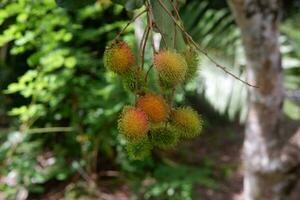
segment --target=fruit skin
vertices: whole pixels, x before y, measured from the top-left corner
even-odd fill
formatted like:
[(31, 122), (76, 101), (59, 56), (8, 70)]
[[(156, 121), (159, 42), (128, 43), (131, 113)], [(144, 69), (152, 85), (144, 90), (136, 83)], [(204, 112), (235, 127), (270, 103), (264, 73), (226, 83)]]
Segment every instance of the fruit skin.
[(126, 145), (126, 147), (129, 157), (134, 160), (141, 160), (150, 155), (153, 147), (148, 138), (143, 138), (142, 140), (130, 142)]
[(162, 50), (154, 56), (154, 65), (156, 68), (159, 74), (159, 76), (161, 83), (166, 84), (168, 88), (169, 87), (174, 87), (178, 84), (182, 83), (185, 79), (186, 74), (187, 70), (187, 63), (184, 57), (178, 53), (168, 50)]
[(145, 78), (145, 73), (140, 67), (134, 66), (130, 71), (130, 72), (125, 75), (122, 76), (123, 85), (126, 91), (133, 92), (133, 93), (138, 94), (145, 92), (147, 87), (146, 85)]
[(159, 147), (163, 149), (167, 149), (174, 148), (178, 142), (178, 133), (175, 127), (169, 123), (162, 123), (158, 124), (152, 125), (149, 133), (149, 137), (152, 144)]
[(191, 47), (186, 47), (182, 53), (181, 53), (184, 57), (187, 63), (187, 72), (185, 81), (187, 81), (191, 80), (196, 77), (199, 66), (199, 57), (198, 53), (195, 48)]
[(133, 141), (137, 141), (142, 139), (146, 137), (149, 130), (149, 124), (148, 119), (146, 115), (143, 111), (138, 108), (126, 106), (123, 110), (121, 114), (120, 118), (118, 122), (118, 126), (119, 130), (128, 140)]
[(174, 111), (173, 112), (171, 118), (171, 123), (175, 126), (181, 138), (192, 138), (198, 136), (201, 132), (203, 124), (203, 122), (200, 116), (196, 111), (191, 108), (187, 107), (183, 107), (185, 108), (178, 108)]
[(138, 98), (137, 103), (137, 107), (144, 111), (147, 115), (149, 119), (152, 123), (158, 123), (166, 121), (168, 117), (168, 108), (167, 104), (164, 99), (160, 96), (153, 93), (148, 93)]
[(112, 44), (107, 47), (104, 53), (104, 66), (108, 69), (120, 75), (128, 73), (135, 63), (135, 58), (132, 52), (132, 51), (126, 43), (122, 41), (114, 41)]

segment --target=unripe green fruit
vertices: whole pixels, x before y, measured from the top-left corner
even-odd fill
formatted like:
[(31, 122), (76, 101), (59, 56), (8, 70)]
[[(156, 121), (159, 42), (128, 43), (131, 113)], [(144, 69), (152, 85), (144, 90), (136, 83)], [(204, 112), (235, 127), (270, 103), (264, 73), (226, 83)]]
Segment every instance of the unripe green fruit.
[(175, 52), (167, 50), (163, 50), (154, 56), (154, 65), (156, 68), (159, 74), (160, 79), (162, 84), (166, 84), (168, 88), (169, 87), (174, 87), (178, 84), (182, 83), (185, 79), (186, 74), (187, 70), (187, 64), (184, 57), (181, 55)]
[(128, 143), (126, 147), (129, 157), (135, 160), (141, 160), (150, 155), (151, 153), (152, 147), (151, 143), (150, 143), (148, 138), (144, 138), (144, 139), (138, 141), (130, 142)]
[(203, 123), (201, 118), (197, 112), (191, 108), (187, 107), (185, 108), (177, 108), (172, 114), (171, 119), (171, 123), (175, 126), (178, 131), (178, 132), (182, 138), (191, 138), (195, 137), (201, 133)]
[(186, 79), (184, 80), (188, 81), (194, 78), (197, 74), (197, 73), (199, 66), (199, 57), (198, 53), (195, 48), (191, 47), (187, 47), (182, 53), (187, 63), (187, 70)]
[(141, 68), (137, 67), (133, 67), (130, 72), (122, 76), (123, 84), (125, 89), (136, 94), (142, 93), (145, 92), (146, 88), (145, 75), (144, 71)]
[(110, 46), (106, 47), (106, 49), (104, 53), (104, 64), (106, 68), (120, 75), (128, 73), (135, 63), (135, 58), (132, 52), (132, 51), (126, 43), (122, 41), (114, 41)]
[(178, 134), (175, 128), (171, 124), (167, 123), (159, 123), (161, 124), (152, 125), (150, 131), (149, 137), (152, 144), (161, 148), (165, 149), (174, 148), (178, 141)]
[(147, 116), (143, 111), (137, 108), (126, 106), (128, 107), (124, 107), (119, 120), (118, 122), (118, 126), (119, 130), (128, 140), (132, 141), (136, 141), (142, 139), (146, 137), (149, 130), (149, 124)]

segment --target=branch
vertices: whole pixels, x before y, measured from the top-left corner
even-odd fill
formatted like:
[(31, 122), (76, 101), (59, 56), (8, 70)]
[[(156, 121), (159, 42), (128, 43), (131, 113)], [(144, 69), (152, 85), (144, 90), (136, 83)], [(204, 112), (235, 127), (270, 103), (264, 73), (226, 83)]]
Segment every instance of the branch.
[(140, 13), (138, 14), (125, 25), (127, 26), (123, 27), (123, 28), (118, 34), (115, 39), (116, 40), (118, 40), (123, 32), (127, 29), (130, 24), (132, 23), (138, 18), (142, 15), (147, 12), (147, 9), (144, 10)]
[(144, 66), (144, 64), (145, 50), (149, 34), (150, 30), (150, 28), (151, 27), (147, 26), (144, 32), (141, 42), (140, 46), (141, 60), (142, 65), (141, 63), (142, 70)]
[(45, 128), (39, 128), (29, 129), (25, 131), (30, 134), (41, 133), (48, 133), (63, 132), (70, 132), (74, 130), (72, 127), (49, 127)]
[(163, 32), (162, 31), (157, 25), (154, 21), (154, 15), (152, 6), (150, 2), (150, 0), (147, 0), (145, 4), (145, 5), (149, 12), (148, 17), (148, 21), (149, 19), (148, 23), (150, 23), (150, 27), (152, 30), (153, 33), (153, 28), (156, 28), (157, 30), (160, 34), (163, 42), (166, 47), (167, 45), (167, 41), (165, 37)]
[[(226, 73), (230, 75), (241, 82), (251, 87), (258, 88), (258, 86), (248, 83), (248, 82), (241, 79), (237, 76), (234, 74), (230, 72), (223, 66), (219, 64), (213, 59), (203, 50), (199, 47), (199, 46), (192, 38), (184, 29), (177, 21), (172, 14), (164, 4), (162, 1), (163, 0), (158, 0), (159, 3), (162, 7), (164, 9), (174, 22), (176, 26), (180, 29), (191, 43), (196, 47), (196, 49), (206, 56), (215, 66), (221, 69)], [(173, 3), (172, 5), (174, 6)]]

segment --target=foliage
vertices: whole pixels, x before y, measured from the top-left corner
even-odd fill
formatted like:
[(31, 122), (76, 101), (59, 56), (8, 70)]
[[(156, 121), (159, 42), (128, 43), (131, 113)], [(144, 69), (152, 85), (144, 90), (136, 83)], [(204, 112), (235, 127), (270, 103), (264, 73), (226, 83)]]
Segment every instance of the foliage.
[(96, 2), (96, 0), (56, 0), (57, 5), (61, 7), (66, 8), (70, 10), (73, 10), (81, 8), (81, 7), (89, 5)]
[[(218, 62), (243, 79), (246, 79), (245, 65), (246, 61), (244, 55), (240, 38), (240, 34), (229, 8), (223, 1), (205, 1), (200, 2), (196, 1), (190, 1), (181, 8), (181, 15), (187, 30), (206, 52), (214, 58)], [(247, 87), (243, 84), (226, 74), (212, 63), (203, 54), (201, 57), (201, 66), (197, 83), (199, 86), (197, 89), (198, 93), (203, 95), (217, 111), (228, 116), (231, 120), (238, 119), (242, 122), (245, 120), (247, 112)], [(299, 59), (300, 61), (297, 37), (300, 28), (296, 25), (298, 19), (296, 14), (300, 7), (295, 4), (285, 12), (289, 15), (285, 17), (288, 19), (282, 22), (281, 50), (283, 53), (283, 65), (285, 76), (285, 88), (287, 91), (294, 90), (300, 87), (299, 82)], [(285, 100), (285, 113), (296, 119), (300, 117), (295, 110), (300, 110), (295, 101)]]
[[(173, 199), (193, 199), (192, 187), (197, 183), (207, 187), (216, 188), (216, 181), (212, 176), (212, 170), (210, 166), (195, 167), (162, 163), (156, 156), (137, 161), (127, 155), (127, 151), (132, 151), (139, 159), (149, 154), (152, 147), (148, 141), (139, 144), (127, 142), (123, 136), (118, 134), (116, 129), (118, 116), (123, 106), (134, 101), (134, 96), (122, 89), (125, 82), (127, 91), (140, 92), (146, 90), (137, 86), (142, 80), (134, 75), (140, 73), (145, 76), (143, 72), (138, 71), (131, 76), (120, 80), (114, 73), (105, 71), (102, 58), (107, 42), (112, 40), (129, 20), (128, 14), (122, 7), (111, 4), (103, 4), (104, 0), (92, 1), (78, 1), (57, 0), (64, 7), (69, 5), (76, 6), (67, 10), (57, 7), (54, 0), (35, 1), (29, 0), (3, 0), (0, 4), (0, 74), (1, 82), (0, 89), (6, 93), (0, 95), (0, 126), (2, 123), (1, 114), (11, 108), (10, 115), (16, 117), (16, 122), (11, 123), (12, 129), (0, 132), (0, 192), (4, 191), (6, 199), (15, 199), (16, 195), (25, 191), (36, 193), (44, 192), (45, 183), (71, 180), (74, 174), (81, 174), (83, 170), (90, 174), (94, 174), (102, 167), (110, 167), (121, 171), (130, 181), (138, 179), (136, 183), (137, 193), (146, 198)], [(199, 44), (226, 66), (233, 66), (232, 70), (244, 77), (244, 59), (242, 55), (239, 35), (228, 8), (221, 1), (201, 1), (193, 0), (183, 6), (181, 12), (185, 26)], [(186, 86), (186, 90), (197, 89), (222, 113), (227, 113), (231, 119), (238, 113), (245, 111), (246, 91), (243, 85), (229, 78), (203, 58), (200, 72), (202, 79), (201, 83), (189, 82)], [(282, 27), (282, 47), (284, 54), (284, 66), (289, 66), (285, 71), (285, 84), (288, 89), (299, 89), (299, 27), (295, 25), (295, 17), (285, 21)], [(71, 199), (81, 195), (83, 189), (94, 190), (96, 186), (91, 187), (85, 182), (73, 182), (66, 190), (65, 199)], [(132, 29), (128, 28), (124, 33), (122, 39), (128, 43), (136, 54), (136, 46)], [(123, 1), (115, 0), (131, 11), (141, 6), (142, 0)], [(162, 18), (158, 11), (155, 16), (164, 25), (170, 19), (165, 14)], [(295, 115), (295, 102), (291, 101), (284, 105)], [(149, 185), (142, 185), (141, 176), (150, 179)], [(182, 94), (175, 96), (176, 104), (184, 99)], [(152, 55), (148, 52), (145, 56), (147, 63)], [(79, 8), (76, 12), (72, 11), (75, 7)], [(173, 44), (169, 36), (168, 43)], [(170, 27), (162, 26), (168, 31)], [(91, 2), (90, 6), (82, 6)], [(221, 100), (215, 96), (222, 96)], [(220, 53), (220, 49), (226, 54)], [(150, 63), (144, 64), (149, 67)]]
[(144, 2), (144, 0), (112, 0), (113, 2), (123, 5), (126, 9), (126, 10), (130, 11), (136, 9), (137, 9), (143, 6)]
[[(1, 3), (0, 18), (0, 47), (5, 53), (0, 65), (13, 78), (5, 82), (1, 87), (3, 89), (8, 85), (5, 91), (5, 98), (14, 99), (10, 115), (16, 117), (18, 120), (13, 129), (1, 134), (1, 146), (0, 150), (1, 166), (0, 177), (11, 177), (2, 181), (0, 187), (5, 193), (7, 198), (14, 198), (22, 192), (39, 193), (43, 192), (45, 184), (50, 182), (67, 181), (75, 174), (81, 174), (81, 169), (90, 174), (96, 172), (99, 168), (100, 162), (99, 157), (106, 160), (130, 175), (140, 176), (148, 170), (155, 170), (151, 157), (137, 163), (124, 154), (129, 147), (133, 152), (137, 146), (125, 141), (123, 136), (116, 134), (117, 119), (123, 105), (133, 101), (133, 97), (124, 92), (122, 81), (114, 74), (105, 70), (102, 58), (105, 48), (104, 44), (112, 40), (127, 23), (128, 16), (122, 7), (109, 4), (96, 3), (86, 7), (81, 7), (75, 12), (57, 7), (54, 0), (37, 1), (23, 0), (14, 0)], [(135, 45), (131, 29), (127, 29), (123, 38), (131, 46)]]
[(153, 177), (150, 178), (153, 180), (149, 180), (150, 184), (146, 186), (145, 190), (144, 199), (150, 199), (154, 197), (158, 197), (162, 200), (167, 200), (171, 199), (178, 200), (184, 199), (185, 200), (191, 200), (197, 197), (201, 196), (201, 194), (195, 194), (193, 187), (196, 184), (213, 189), (217, 189), (217, 184), (212, 178), (212, 172), (209, 167), (203, 166), (200, 171), (199, 168), (185, 165), (179, 165), (172, 163), (165, 163), (157, 166), (154, 172)]
[[(102, 155), (109, 159), (113, 154), (118, 143), (116, 136), (116, 122), (117, 116), (123, 104), (129, 101), (121, 83), (114, 74), (105, 71), (101, 58), (104, 51), (104, 44), (125, 25), (123, 8), (113, 6), (105, 7), (100, 4), (80, 9), (76, 14), (57, 7), (53, 0), (38, 1), (20, 0), (3, 3), (0, 13), (1, 30), (0, 35), (0, 46), (7, 47), (10, 59), (15, 62), (5, 61), (13, 68), (22, 67), (27, 70), (15, 82), (10, 84), (5, 92), (7, 96), (14, 97), (17, 93), (23, 100), (9, 113), (20, 118), (20, 133), (10, 133), (1, 148), (1, 172), (4, 176), (12, 172), (17, 172), (18, 185), (25, 187), (32, 192), (39, 191), (42, 184), (50, 180), (65, 180), (76, 170), (69, 166), (72, 162), (77, 160), (88, 171), (94, 171), (99, 163), (97, 154), (92, 153), (100, 151)], [(36, 170), (40, 164), (37, 160), (38, 156), (49, 155), (54, 160), (52, 164), (43, 166), (41, 170)], [(17, 136), (21, 138), (14, 144), (10, 144), (11, 137)], [(128, 34), (125, 39), (132, 42), (132, 35)], [(109, 13), (110, 19), (103, 18)], [(8, 184), (2, 187), (10, 187)]]

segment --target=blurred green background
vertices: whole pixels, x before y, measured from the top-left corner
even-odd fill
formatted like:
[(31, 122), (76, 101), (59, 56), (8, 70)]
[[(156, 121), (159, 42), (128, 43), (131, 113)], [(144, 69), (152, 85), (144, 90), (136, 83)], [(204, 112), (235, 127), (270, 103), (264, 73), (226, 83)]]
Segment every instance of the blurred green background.
[[(198, 77), (184, 88), (180, 88), (176, 97), (177, 105), (191, 105), (202, 114), (205, 120), (204, 133), (195, 140), (185, 142), (175, 149), (170, 151), (154, 150), (152, 157), (142, 161), (135, 161), (128, 158), (125, 148), (126, 142), (118, 133), (116, 123), (123, 105), (132, 103), (134, 97), (125, 90), (117, 76), (103, 68), (102, 57), (106, 44), (114, 38), (133, 16), (134, 12), (128, 12), (121, 6), (112, 3), (108, 0), (100, 0), (94, 5), (83, 7), (75, 12), (57, 7), (54, 0), (2, 0), (0, 4), (0, 183), (0, 199), (135, 199), (170, 199), (174, 200), (205, 199), (231, 199), (232, 195), (240, 191), (241, 179), (239, 172), (239, 151), (242, 141), (243, 122), (247, 112), (247, 97), (246, 86), (225, 74), (203, 57)], [(181, 15), (186, 29), (203, 48), (218, 61), (243, 78), (245, 78), (245, 62), (239, 33), (231, 13), (225, 1), (189, 0), (181, 9)], [(294, 119), (300, 119), (299, 97), (300, 79), (300, 0), (285, 1), (280, 40), (285, 78), (285, 88), (288, 98), (284, 104), (284, 112)], [(137, 22), (129, 27), (122, 37), (137, 51), (137, 36), (134, 31), (142, 27)], [(148, 66), (151, 61), (151, 51), (147, 49), (146, 62)]]

